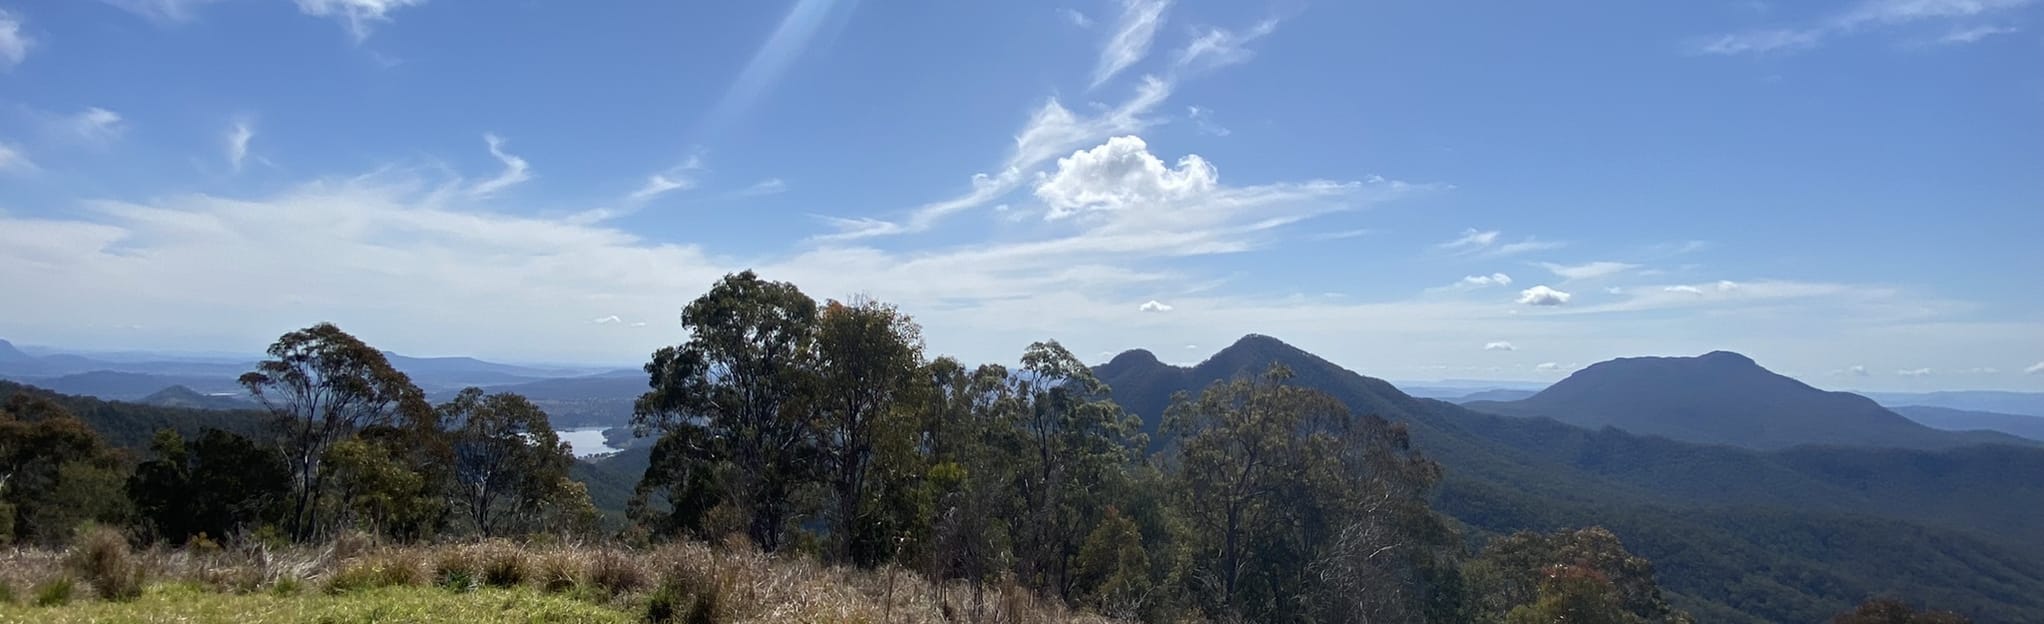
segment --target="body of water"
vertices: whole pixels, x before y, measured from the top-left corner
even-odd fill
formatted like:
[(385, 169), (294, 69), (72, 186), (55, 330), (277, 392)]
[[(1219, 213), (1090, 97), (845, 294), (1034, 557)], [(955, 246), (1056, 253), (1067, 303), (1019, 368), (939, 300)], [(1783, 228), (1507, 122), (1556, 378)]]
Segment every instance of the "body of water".
[(557, 430), (558, 437), (570, 445), (574, 455), (579, 458), (609, 453), (621, 450), (607, 445), (603, 433), (608, 427), (596, 426), (598, 427), (580, 427)]

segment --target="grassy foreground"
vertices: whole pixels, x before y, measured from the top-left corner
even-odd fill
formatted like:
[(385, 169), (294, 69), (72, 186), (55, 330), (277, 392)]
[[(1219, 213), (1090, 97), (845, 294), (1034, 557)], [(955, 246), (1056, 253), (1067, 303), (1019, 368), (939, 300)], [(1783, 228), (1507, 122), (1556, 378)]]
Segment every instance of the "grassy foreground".
[(609, 545), (527, 545), (502, 541), (424, 546), (383, 545), (343, 539), (321, 547), (133, 550), (117, 533), (103, 530), (88, 533), (67, 549), (0, 549), (0, 624), (56, 622), (312, 622), (323, 623), (380, 622), (676, 622), (722, 624), (781, 622), (895, 624), (1107, 622), (1006, 582), (977, 587), (957, 582), (933, 582), (907, 569), (862, 570), (824, 565), (805, 555), (764, 555), (741, 541), (719, 545), (688, 541), (641, 549)]
[(237, 622), (260, 624), (314, 622), (334, 624), (392, 622), (479, 624), (489, 622), (638, 622), (639, 614), (558, 594), (549, 594), (530, 588), (485, 588), (459, 593), (424, 587), (389, 587), (343, 593), (282, 596), (271, 594), (225, 594), (190, 584), (179, 583), (153, 586), (137, 599), (121, 602), (86, 601), (59, 607), (0, 605), (0, 623), (54, 623)]

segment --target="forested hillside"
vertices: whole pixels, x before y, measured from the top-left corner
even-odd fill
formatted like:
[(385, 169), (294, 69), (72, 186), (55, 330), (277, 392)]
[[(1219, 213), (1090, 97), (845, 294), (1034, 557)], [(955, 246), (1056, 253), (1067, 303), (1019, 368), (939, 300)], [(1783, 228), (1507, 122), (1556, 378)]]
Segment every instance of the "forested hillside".
[(1281, 362), (1294, 371), (1296, 383), (1328, 392), (1359, 413), (1374, 413), (1411, 427), (1415, 446), (1443, 465), (1444, 477), (1434, 506), (1479, 531), (1512, 531), (1595, 523), (1611, 528), (1658, 565), (1675, 601), (1711, 621), (1817, 621), (1869, 596), (1891, 592), (1937, 594), (1936, 604), (1995, 621), (2024, 621), (2044, 616), (2044, 567), (2037, 555), (2044, 490), (2032, 476), (2044, 472), (2044, 451), (2005, 445), (1924, 452), (1892, 449), (1802, 449), (1766, 452), (1685, 443), (1613, 430), (1589, 431), (1550, 420), (1486, 415), (1442, 401), (1411, 398), (1382, 381), (1355, 374), (1267, 336), (1248, 336), (1193, 368), (1167, 366), (1141, 351), (1122, 354), (1097, 370), (1116, 391), (1116, 400), (1153, 423), (1171, 395), (1257, 370), (1261, 362)]

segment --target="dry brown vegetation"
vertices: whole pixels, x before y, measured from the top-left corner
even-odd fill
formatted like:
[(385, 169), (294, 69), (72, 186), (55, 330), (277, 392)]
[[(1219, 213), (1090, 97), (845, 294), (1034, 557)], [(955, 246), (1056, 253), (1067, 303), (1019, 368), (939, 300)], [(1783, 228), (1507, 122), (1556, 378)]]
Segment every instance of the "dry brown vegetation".
[(338, 594), (392, 587), (436, 587), (453, 594), (497, 587), (568, 596), (655, 621), (700, 622), (1038, 623), (1111, 621), (1067, 609), (1060, 601), (1038, 596), (1009, 582), (980, 588), (961, 583), (933, 583), (912, 571), (896, 569), (863, 570), (822, 565), (811, 557), (765, 555), (739, 539), (719, 546), (690, 541), (643, 549), (606, 545), (523, 545), (506, 541), (420, 546), (379, 545), (351, 537), (320, 547), (246, 547), (128, 550), (125, 543), (98, 535), (65, 550), (19, 549), (0, 551), (0, 596), (14, 596), (13, 602), (29, 605), (42, 588), (71, 584), (69, 601), (117, 601), (134, 599), (146, 585), (176, 584), (221, 594)]

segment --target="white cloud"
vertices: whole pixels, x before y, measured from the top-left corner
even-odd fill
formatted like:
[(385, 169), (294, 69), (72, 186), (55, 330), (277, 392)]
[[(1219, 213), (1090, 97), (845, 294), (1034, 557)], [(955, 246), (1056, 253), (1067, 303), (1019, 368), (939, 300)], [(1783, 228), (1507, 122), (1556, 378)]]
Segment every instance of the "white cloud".
[(15, 146), (4, 142), (0, 142), (0, 171), (15, 173), (28, 173), (39, 171), (39, 167)]
[(55, 119), (56, 129), (71, 139), (94, 145), (103, 145), (119, 139), (126, 129), (123, 117), (116, 112), (97, 107), (90, 107), (78, 113)]
[(1553, 289), (1544, 285), (1537, 285), (1533, 287), (1523, 290), (1517, 302), (1524, 305), (1539, 306), (1559, 306), (1568, 303), (1572, 297), (1570, 293)]
[(1460, 251), (1467, 250), (1480, 250), (1489, 246), (1495, 242), (1502, 232), (1494, 230), (1480, 231), (1472, 228), (1464, 231), (1462, 235), (1458, 238), (1436, 245), (1440, 249)]
[(1339, 240), (1360, 237), (1373, 233), (1375, 231), (1367, 228), (1353, 228), (1355, 229), (1337, 230), (1317, 233), (1310, 235), (1310, 238), (1317, 240)]
[(1487, 275), (1472, 275), (1463, 278), (1454, 286), (1464, 288), (1479, 288), (1491, 286), (1509, 286), (1514, 280), (1508, 275), (1500, 272)]
[(1123, 0), (1123, 11), (1117, 22), (1115, 30), (1104, 47), (1092, 75), (1091, 87), (1096, 88), (1147, 55), (1156, 32), (1164, 18), (1164, 14), (1171, 4), (1170, 0)]
[(1544, 373), (1552, 373), (1564, 371), (1564, 366), (1555, 362), (1545, 362), (1539, 364), (1534, 367), (1536, 371)]
[(1058, 9), (1058, 14), (1074, 26), (1084, 29), (1094, 26), (1094, 20), (1078, 10), (1067, 7)]
[(30, 49), (36, 45), (36, 40), (23, 33), (23, 23), (21, 19), (5, 9), (0, 9), (0, 70), (8, 70), (24, 61)]
[(2005, 26), (1979, 26), (1953, 30), (1938, 38), (1935, 43), (1950, 45), (1975, 43), (1989, 37), (2019, 32), (2018, 28)]
[(487, 196), (502, 190), (529, 180), (531, 177), (529, 164), (523, 158), (503, 151), (504, 140), (492, 133), (485, 133), (483, 137), (489, 152), (493, 157), (503, 164), (504, 170), (494, 178), (480, 182), (470, 189), (471, 194), (477, 196)]
[(1244, 46), (1274, 32), (1277, 23), (1276, 19), (1268, 19), (1258, 23), (1246, 32), (1236, 32), (1219, 28), (1209, 28), (1194, 38), (1184, 49), (1180, 50), (1174, 62), (1177, 67), (1196, 70), (1216, 68), (1246, 62), (1254, 54)]
[(1598, 261), (1575, 265), (1566, 265), (1544, 262), (1539, 264), (1560, 278), (1569, 281), (1588, 280), (1602, 278), (1636, 269), (1640, 265), (1619, 262), (1603, 261)]
[(1986, 375), (1993, 375), (2001, 373), (1998, 368), (1990, 367), (1976, 367), (1958, 371), (1963, 374)]
[(1113, 138), (1101, 145), (1058, 160), (1055, 173), (1040, 176), (1034, 193), (1051, 207), (1046, 218), (1059, 219), (1094, 211), (1117, 211), (1148, 205), (1172, 203), (1212, 193), (1218, 183), (1218, 173), (1207, 161), (1196, 155), (1183, 156), (1173, 169), (1148, 151), (1147, 144), (1139, 137), (1130, 135)]
[(2031, 375), (2044, 374), (2044, 361), (2041, 361), (2024, 369), (2024, 374)]
[(1483, 257), (1500, 257), (1563, 247), (1565, 243), (1550, 241), (1542, 241), (1530, 236), (1521, 241), (1497, 245), (1502, 233), (1496, 230), (1479, 230), (1472, 228), (1465, 230), (1460, 237), (1435, 245), (1436, 248), (1462, 255), (1479, 255)]
[(1516, 349), (1512, 343), (1507, 341), (1495, 341), (1486, 343), (1483, 347), (1484, 351), (1515, 351)]
[(161, 24), (172, 24), (187, 21), (194, 17), (196, 8), (220, 0), (103, 0), (109, 4), (144, 17)]
[(1023, 183), (1028, 173), (1052, 159), (1113, 135), (1135, 132), (1154, 123), (1146, 115), (1169, 96), (1171, 84), (1155, 78), (1146, 78), (1133, 97), (1119, 105), (1090, 118), (1078, 117), (1052, 98), (1036, 111), (1014, 139), (1016, 145), (996, 174), (979, 173), (971, 177), (971, 190), (964, 195), (923, 205), (915, 209), (905, 222), (865, 217), (849, 218), (825, 217), (839, 232), (815, 237), (819, 241), (843, 241), (924, 231), (951, 215), (988, 204), (1012, 191)]
[(1174, 306), (1169, 305), (1156, 300), (1150, 300), (1138, 306), (1138, 310), (1144, 312), (1168, 312), (1174, 309)]
[(1867, 377), (1871, 374), (1864, 365), (1854, 365), (1833, 373), (1840, 375), (1847, 375), (1855, 377)]
[(1931, 368), (1917, 368), (1915, 369), (1904, 369), (1896, 371), (1896, 374), (1905, 377), (1925, 377), (1934, 374)]
[(755, 197), (779, 194), (787, 191), (787, 184), (779, 178), (768, 178), (742, 189), (729, 193), (733, 197)]
[(247, 155), (250, 143), (255, 134), (255, 130), (252, 123), (246, 119), (237, 119), (230, 126), (224, 138), (227, 158), (233, 170), (239, 172)]
[(608, 316), (597, 318), (590, 321), (594, 324), (605, 325), (619, 324), (623, 322), (618, 315), (609, 315)]
[(1683, 293), (1694, 295), (1702, 295), (1703, 291), (1699, 287), (1688, 285), (1675, 285), (1664, 287), (1664, 292)]
[(389, 13), (397, 9), (424, 4), (425, 0), (295, 0), (297, 6), (304, 14), (317, 17), (331, 17), (341, 21), (348, 31), (358, 43), (367, 39), (370, 35), (375, 23), (390, 21)]
[(1212, 110), (1202, 108), (1198, 106), (1188, 106), (1187, 118), (1192, 121), (1199, 132), (1214, 136), (1227, 136), (1232, 133), (1228, 128), (1221, 126), (1212, 120)]
[[(1720, 35), (1695, 42), (1692, 51), (1699, 54), (1720, 55), (1761, 54), (1798, 51), (1816, 47), (1830, 37), (1927, 21), (1946, 21), (1974, 18), (2013, 10), (2032, 4), (2035, 0), (1864, 0), (1850, 9), (1803, 27), (1757, 29)], [(1946, 44), (1970, 43), (2001, 32), (1988, 29), (1957, 30), (1939, 41)]]

